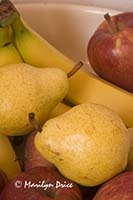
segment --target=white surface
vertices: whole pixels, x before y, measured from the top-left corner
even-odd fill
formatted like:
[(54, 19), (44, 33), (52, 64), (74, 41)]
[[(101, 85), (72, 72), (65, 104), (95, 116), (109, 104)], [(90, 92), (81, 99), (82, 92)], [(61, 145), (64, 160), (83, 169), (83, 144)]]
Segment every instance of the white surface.
[(133, 11), (133, 0), (11, 0), (14, 2), (38, 2), (36, 3), (40, 2), (51, 3), (49, 2), (56, 3), (65, 3), (63, 2), (67, 3), (70, 3), (86, 5), (102, 7), (107, 8), (120, 10), (127, 11)]
[(86, 6), (73, 5), (55, 4), (36, 4), (16, 4), (26, 22), (35, 30), (39, 33), (45, 38), (53, 45), (67, 56), (77, 62), (80, 60), (88, 64), (87, 53), (87, 46), (89, 39), (98, 26), (103, 20), (103, 15), (107, 12), (114, 14), (118, 13), (118, 11), (109, 10)]

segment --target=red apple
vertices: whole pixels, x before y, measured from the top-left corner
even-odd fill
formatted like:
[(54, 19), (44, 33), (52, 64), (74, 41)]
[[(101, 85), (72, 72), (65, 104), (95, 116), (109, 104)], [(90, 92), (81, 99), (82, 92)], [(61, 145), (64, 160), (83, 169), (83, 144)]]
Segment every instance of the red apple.
[(133, 92), (133, 12), (128, 12), (130, 13), (122, 13), (111, 17), (107, 14), (105, 15), (106, 21), (104, 21), (101, 24), (94, 33), (89, 41), (87, 51), (89, 61), (92, 67), (99, 76), (108, 81), (115, 84), (120, 87), (130, 92)]
[(81, 194), (79, 189), (77, 185), (76, 184), (60, 175), (58, 171), (51, 169), (53, 168), (43, 167), (36, 167), (29, 170), (18, 175), (9, 182), (5, 187), (2, 192), (0, 196), (0, 200), (55, 200), (82, 200)]
[(36, 149), (34, 143), (34, 138), (37, 132), (38, 131), (35, 131), (30, 134), (29, 135), (27, 138), (25, 147), (24, 158), (24, 171), (29, 170), (31, 168), (37, 167), (38, 166), (51, 167), (55, 169), (55, 166), (51, 163), (42, 157), (38, 151)]
[(3, 171), (3, 170), (0, 169), (0, 194), (6, 184), (8, 180), (7, 176), (6, 175)]
[(103, 185), (98, 191), (95, 196), (93, 200), (132, 200), (133, 198), (133, 172), (125, 172), (113, 178), (109, 181), (104, 184)]

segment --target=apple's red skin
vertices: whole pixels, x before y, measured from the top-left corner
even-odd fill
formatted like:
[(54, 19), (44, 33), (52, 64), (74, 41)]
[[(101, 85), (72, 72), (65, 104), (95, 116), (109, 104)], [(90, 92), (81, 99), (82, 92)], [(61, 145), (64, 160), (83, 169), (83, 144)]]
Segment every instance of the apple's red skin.
[(8, 179), (5, 173), (0, 169), (0, 194), (1, 192), (8, 181)]
[(133, 172), (125, 172), (113, 178), (109, 181), (104, 184), (103, 185), (98, 191), (93, 199), (94, 200), (133, 200)]
[(129, 12), (131, 13), (124, 13), (111, 17), (113, 23), (118, 25), (119, 30), (117, 33), (113, 34), (107, 22), (105, 21), (99, 26), (89, 41), (87, 49), (88, 58), (90, 63), (92, 67), (99, 76), (108, 81), (113, 83), (118, 86), (130, 92), (133, 92), (133, 12)]
[[(47, 167), (36, 167), (29, 170), (18, 175), (9, 182), (5, 187), (0, 195), (0, 200), (82, 200), (81, 192), (80, 191), (77, 185), (75, 184), (71, 181), (65, 178), (57, 171)], [(73, 183), (73, 187), (71, 188), (61, 188), (61, 187), (57, 189), (54, 187), (52, 187), (46, 190), (38, 188), (24, 188), (24, 185), (25, 181), (30, 181), (33, 183), (39, 183), (39, 181), (43, 181), (44, 180), (48, 183), (55, 184), (56, 181), (61, 181), (59, 182), (64, 183), (65, 180), (68, 183)], [(19, 180), (23, 183), (22, 187), (18, 188), (15, 187), (15, 182)]]
[(24, 171), (25, 171), (38, 166), (50, 167), (55, 168), (55, 166), (51, 163), (42, 157), (38, 151), (37, 151), (35, 147), (34, 140), (36, 133), (36, 131), (32, 132), (27, 138), (25, 147), (24, 158)]

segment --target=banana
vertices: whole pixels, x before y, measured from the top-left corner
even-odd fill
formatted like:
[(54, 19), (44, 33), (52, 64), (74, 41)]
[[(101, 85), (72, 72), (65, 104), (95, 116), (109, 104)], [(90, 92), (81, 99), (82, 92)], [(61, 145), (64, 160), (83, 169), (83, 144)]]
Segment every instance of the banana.
[(22, 62), (22, 61), (21, 57), (13, 44), (12, 42), (11, 44), (10, 31), (10, 30), (8, 26), (6, 27), (1, 27), (0, 30), (0, 66), (8, 64), (18, 63)]
[(58, 116), (66, 112), (71, 109), (71, 106), (69, 106), (61, 102), (62, 103), (60, 103), (53, 109), (49, 115), (47, 120)]
[(25, 62), (32, 65), (39, 67), (61, 67), (69, 69), (72, 65), (71, 61), (66, 57), (63, 55), (58, 51), (38, 34), (29, 27), (20, 16), (12, 23), (12, 27), (14, 38), (14, 42), (17, 49), (20, 53), (24, 61)]
[(16, 160), (15, 162), (16, 156), (16, 154), (12, 145), (8, 137), (2, 134), (0, 134), (0, 168), (4, 171), (7, 176), (9, 180), (13, 178), (15, 176), (21, 172), (21, 169), (18, 161)]

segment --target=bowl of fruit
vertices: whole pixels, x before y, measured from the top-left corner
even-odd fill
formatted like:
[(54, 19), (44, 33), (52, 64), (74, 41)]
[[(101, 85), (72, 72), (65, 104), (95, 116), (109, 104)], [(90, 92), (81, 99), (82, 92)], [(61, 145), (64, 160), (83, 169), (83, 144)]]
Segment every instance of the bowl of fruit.
[(45, 200), (49, 199), (62, 200), (131, 200), (133, 196), (133, 96), (133, 12), (124, 12), (94, 7), (80, 5), (57, 3), (13, 3), (8, 0), (1, 0), (0, 5), (0, 92), (0, 153), (0, 200), (14, 200), (18, 199), (35, 200)]

